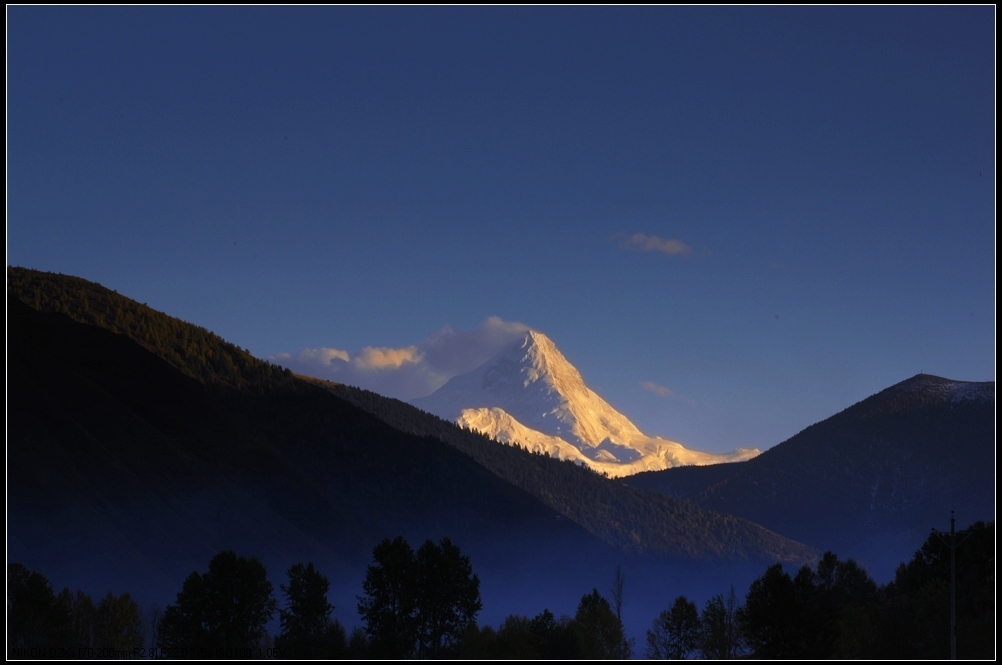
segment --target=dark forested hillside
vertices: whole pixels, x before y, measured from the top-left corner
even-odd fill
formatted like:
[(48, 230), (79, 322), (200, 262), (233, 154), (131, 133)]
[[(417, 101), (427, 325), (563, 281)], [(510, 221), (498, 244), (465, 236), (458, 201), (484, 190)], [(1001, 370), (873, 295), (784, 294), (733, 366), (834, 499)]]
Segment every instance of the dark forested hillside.
[[(15, 376), (44, 393), (48, 384), (60, 384), (73, 393), (46, 401), (54, 413), (39, 413), (39, 403), (26, 397), (12, 405), (18, 410), (15, 440), (43, 437), (53, 460), (74, 459), (91, 473), (108, 475), (109, 466), (132, 477), (134, 467), (154, 472), (166, 468), (181, 487), (235, 487), (280, 513), (300, 532), (311, 535), (316, 527), (331, 535), (358, 526), (374, 537), (391, 522), (406, 525), (431, 521), (443, 528), (476, 505), (481, 510), (519, 515), (527, 501), (537, 513), (563, 516), (568, 527), (578, 525), (609, 545), (631, 552), (698, 558), (805, 561), (814, 554), (811, 550), (743, 520), (698, 508), (691, 503), (631, 488), (577, 466), (502, 445), (401, 403), (355, 389), (300, 380), (205, 331), (160, 313), (82, 279), (10, 268), (9, 326), (25, 329), (11, 335), (20, 363)], [(18, 465), (32, 480), (17, 486), (19, 492), (53, 492), (51, 474), (31, 475), (38, 444), (14, 452)], [(69, 429), (86, 430), (96, 450), (67, 449)], [(513, 499), (470, 500), (486, 490), (510, 494)], [(152, 452), (124, 442), (164, 439)], [(97, 418), (110, 430), (96, 436), (88, 429)], [(19, 305), (16, 299), (40, 306), (47, 314)], [(127, 453), (108, 459), (108, 451), (120, 448)], [(91, 384), (77, 386), (64, 373)], [(160, 475), (146, 484), (161, 485)]]
[(255, 358), (247, 351), (227, 342), (208, 330), (166, 315), (97, 284), (77, 277), (18, 268), (7, 268), (7, 293), (41, 312), (61, 313), (78, 322), (92, 325), (125, 335), (162, 358), (185, 374), (205, 382), (237, 386), (265, 386), (279, 383), (288, 378), (288, 371)]
[(251, 552), (279, 570), (298, 560), (322, 560), (332, 571), (364, 565), (373, 544), (390, 534), (404, 534), (416, 540), (449, 535), (473, 548), (487, 546), (512, 555), (535, 546), (566, 546), (595, 554), (604, 547), (597, 539), (520, 490), (496, 477), (465, 455), (434, 439), (404, 434), (325, 391), (292, 378), (252, 390), (196, 380), (124, 335), (71, 320), (63, 314), (38, 312), (14, 298), (8, 300), (7, 505), (8, 557), (59, 579), (108, 588), (170, 588), (191, 569), (222, 548)]

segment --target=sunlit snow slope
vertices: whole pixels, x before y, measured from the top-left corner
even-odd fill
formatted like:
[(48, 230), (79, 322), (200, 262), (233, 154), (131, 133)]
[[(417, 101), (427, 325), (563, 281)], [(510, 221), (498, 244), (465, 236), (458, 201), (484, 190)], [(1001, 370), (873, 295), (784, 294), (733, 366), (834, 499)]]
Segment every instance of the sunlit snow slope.
[(433, 394), (412, 401), (420, 408), (486, 434), (506, 443), (518, 443), (537, 452), (544, 452), (561, 459), (573, 460), (614, 477), (684, 465), (700, 465), (747, 460), (760, 452), (756, 449), (739, 449), (727, 454), (712, 454), (687, 449), (677, 442), (645, 435), (631, 422), (586, 386), (580, 374), (564, 357), (549, 338), (536, 331), (530, 331), (514, 345), (471, 372), (453, 378)]

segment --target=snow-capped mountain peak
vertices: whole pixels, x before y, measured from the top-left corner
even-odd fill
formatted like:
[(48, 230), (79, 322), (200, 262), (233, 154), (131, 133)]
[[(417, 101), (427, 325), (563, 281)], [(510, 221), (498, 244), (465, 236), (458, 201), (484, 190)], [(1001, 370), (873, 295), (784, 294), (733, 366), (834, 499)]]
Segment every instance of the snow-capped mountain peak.
[(626, 417), (587, 387), (580, 373), (563, 355), (549, 337), (531, 329), (517, 342), (471, 372), (453, 378), (433, 394), (413, 401), (416, 406), (509, 443), (518, 443), (563, 459), (573, 459), (616, 476), (684, 464), (701, 464), (746, 459), (757, 454), (758, 450), (740, 450), (727, 455), (714, 455), (687, 450), (678, 443), (645, 435)]

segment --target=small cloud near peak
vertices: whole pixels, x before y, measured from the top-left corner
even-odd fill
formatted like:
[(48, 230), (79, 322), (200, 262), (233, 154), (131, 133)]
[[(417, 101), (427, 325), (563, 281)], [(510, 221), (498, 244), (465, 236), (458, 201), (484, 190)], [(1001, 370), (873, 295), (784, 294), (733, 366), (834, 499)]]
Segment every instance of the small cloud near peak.
[(518, 335), (530, 330), (529, 326), (519, 322), (511, 321), (504, 321), (501, 317), (494, 315), (487, 318), (481, 325), (481, 330), (490, 331), (494, 334), (501, 335)]
[(372, 347), (364, 347), (355, 359), (355, 365), (360, 368), (367, 369), (396, 369), (407, 363), (415, 363), (421, 359), (421, 355), (415, 346), (409, 346), (400, 348)]
[(693, 252), (693, 248), (679, 239), (666, 238), (640, 233), (625, 234), (621, 233), (611, 236), (610, 240), (617, 242), (624, 249), (646, 252), (657, 252), (668, 255), (686, 255)]
[(664, 397), (676, 397), (675, 393), (673, 391), (666, 387), (651, 381), (647, 381), (640, 384), (643, 389), (655, 393)]

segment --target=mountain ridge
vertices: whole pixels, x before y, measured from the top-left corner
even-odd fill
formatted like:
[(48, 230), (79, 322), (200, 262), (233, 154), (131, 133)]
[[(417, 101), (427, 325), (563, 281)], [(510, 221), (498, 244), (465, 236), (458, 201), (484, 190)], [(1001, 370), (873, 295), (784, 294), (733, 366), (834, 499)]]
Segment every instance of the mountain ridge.
[(822, 549), (831, 549), (886, 568), (881, 573), (889, 577), (903, 553), (914, 550), (951, 508), (968, 521), (993, 520), (995, 505), (995, 382), (963, 382), (920, 373), (876, 393), (807, 428), (749, 461), (715, 467), (694, 467), (639, 474), (626, 479), (629, 484), (687, 499), (709, 509), (727, 511)]

